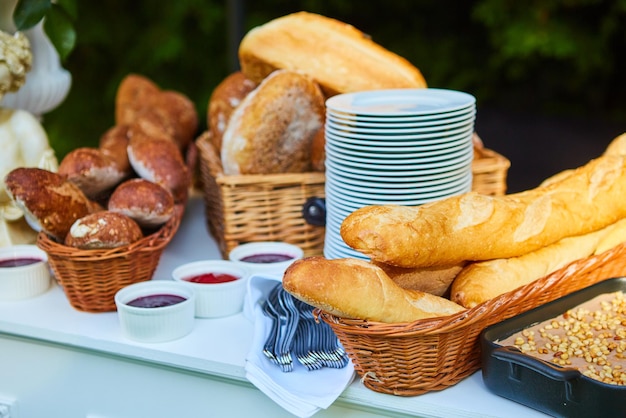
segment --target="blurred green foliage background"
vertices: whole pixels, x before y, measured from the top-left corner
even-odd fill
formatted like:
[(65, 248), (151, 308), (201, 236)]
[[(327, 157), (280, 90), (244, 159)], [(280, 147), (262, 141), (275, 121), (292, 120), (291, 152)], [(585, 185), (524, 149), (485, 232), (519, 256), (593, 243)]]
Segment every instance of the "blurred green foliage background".
[(164, 88), (182, 91), (196, 103), (203, 130), (206, 126), (206, 107), (212, 90), (227, 75), (236, 69), (236, 46), (241, 36), (253, 27), (290, 12), (306, 10), (342, 20), (369, 34), (376, 42), (405, 57), (421, 70), (430, 86), (466, 91), (477, 96), (478, 105), (552, 114), (622, 120), (626, 109), (626, 79), (623, 74), (626, 63), (626, 0), (536, 0), (523, 2), (511, 0), (477, 0), (465, 1), (405, 0), (367, 1), (345, 0), (276, 0), (252, 1), (182, 0), (162, 2), (151, 0), (107, 0), (99, 2), (79, 0), (76, 20), (77, 46), (63, 64), (73, 75), (72, 90), (60, 107), (44, 116), (43, 123), (59, 158), (75, 147), (96, 145), (100, 135), (113, 124), (115, 92), (121, 79), (130, 72), (146, 75)]

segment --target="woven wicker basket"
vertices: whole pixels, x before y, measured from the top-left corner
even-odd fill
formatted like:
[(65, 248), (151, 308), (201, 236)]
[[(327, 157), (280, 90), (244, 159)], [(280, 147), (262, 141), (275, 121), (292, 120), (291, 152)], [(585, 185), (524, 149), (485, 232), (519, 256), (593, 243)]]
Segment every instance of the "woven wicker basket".
[[(317, 172), (264, 175), (244, 175), (230, 176), (224, 175), (220, 158), (210, 140), (210, 133), (206, 132), (196, 140), (199, 156), (200, 179), (203, 190), (208, 228), (218, 245), (223, 257), (227, 258), (230, 251), (241, 243), (264, 241), (283, 241), (297, 245), (303, 249), (305, 257), (323, 254), (325, 227), (308, 224), (301, 213), (306, 200), (313, 197), (325, 198), (325, 174)], [(503, 195), (506, 191), (506, 177), (510, 164), (509, 160), (493, 151), (484, 149), (476, 153), (479, 157), (475, 159), (472, 166), (473, 176), (473, 190), (487, 195)]]
[(454, 385), (480, 368), (480, 348), (479, 339), (481, 331), (491, 325), (608, 278), (623, 276), (626, 272), (626, 242), (600, 255), (579, 260), (547, 276), (520, 288), (483, 303), (471, 309), (450, 316), (417, 321), (403, 324), (389, 324), (356, 320), (342, 319), (325, 312), (316, 310), (316, 315), (331, 326), (344, 346), (365, 386), (377, 392), (403, 396), (412, 396), (443, 389)]
[(47, 253), (49, 262), (55, 277), (72, 306), (78, 310), (92, 313), (115, 311), (116, 307), (114, 299), (116, 292), (127, 285), (151, 279), (158, 265), (162, 252), (178, 230), (184, 209), (183, 205), (178, 205), (175, 215), (162, 227), (157, 231), (132, 244), (112, 249), (94, 250), (81, 250), (58, 243), (41, 231), (37, 238), (37, 246)]

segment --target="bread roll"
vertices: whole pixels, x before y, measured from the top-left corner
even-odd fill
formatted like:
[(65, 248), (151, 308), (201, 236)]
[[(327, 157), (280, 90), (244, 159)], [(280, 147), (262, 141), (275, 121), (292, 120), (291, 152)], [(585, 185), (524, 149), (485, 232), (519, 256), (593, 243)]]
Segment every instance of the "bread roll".
[(221, 152), (222, 138), (227, 126), (230, 117), (234, 110), (249, 93), (256, 88), (258, 84), (246, 78), (242, 71), (237, 71), (226, 77), (213, 91), (209, 100), (207, 111), (207, 121), (211, 136), (212, 142), (218, 152)]
[(232, 114), (223, 137), (221, 157), (225, 175), (252, 174), (266, 174), (310, 171), (311, 167), (310, 151), (313, 138), (322, 125), (325, 115), (324, 98), (317, 84), (308, 77), (292, 71), (278, 70), (269, 76), (252, 92), (245, 98)]
[(281, 17), (250, 30), (241, 41), (239, 48), (239, 58), (242, 72), (251, 80), (258, 83), (276, 69), (284, 69), (298, 71), (308, 75), (318, 82), (327, 97), (337, 94), (367, 90), (395, 88), (425, 88), (426, 83), (420, 71), (405, 59), (389, 51), (371, 40), (369, 36), (348, 24), (316, 14), (305, 12), (298, 12)]
[(142, 232), (139, 226), (131, 219), (123, 214), (106, 211), (102, 211), (87, 215), (75, 221), (65, 239), (65, 245), (82, 249), (106, 249), (115, 248), (130, 244), (137, 241), (143, 237)]
[(143, 179), (130, 179), (119, 185), (111, 195), (108, 202), (108, 210), (112, 212), (120, 213), (129, 217), (138, 223), (142, 228), (155, 228), (167, 222), (174, 214), (174, 199), (169, 190), (162, 186), (153, 182)]
[(463, 261), (515, 257), (549, 245), (569, 236), (585, 234), (602, 228), (626, 216), (626, 206), (622, 202), (626, 189), (626, 158), (619, 156), (602, 156), (577, 169), (560, 180), (525, 192), (503, 196), (487, 196), (472, 192), (415, 207), (385, 205), (362, 207), (346, 217), (341, 226), (341, 236), (348, 245), (375, 260), (403, 267), (442, 266), (456, 264)]
[(38, 231), (43, 231), (58, 241), (63, 242), (72, 224), (78, 219), (88, 214), (96, 207), (75, 184), (68, 181), (62, 176), (57, 173), (37, 168), (17, 168), (8, 173), (5, 179), (6, 190), (18, 207), (24, 211), (25, 216), (31, 227)]
[(126, 177), (132, 176), (132, 169), (129, 162), (127, 150), (129, 139), (129, 129), (127, 125), (115, 125), (107, 130), (100, 138), (99, 143), (99, 148), (103, 153), (114, 161), (120, 171), (126, 173)]
[(626, 219), (622, 219), (600, 230), (579, 236), (568, 237), (550, 245), (517, 257), (491, 260), (470, 264), (461, 271), (453, 282), (451, 289), (451, 300), (469, 308), (530, 283), (554, 272), (577, 260), (601, 253), (613, 247), (626, 241)]
[(459, 263), (459, 265), (438, 267), (410, 268), (406, 268), (394, 266), (380, 262), (372, 261), (373, 264), (381, 268), (396, 284), (405, 289), (416, 290), (439, 296), (448, 297), (451, 284), (455, 278), (463, 268), (466, 263)]
[(142, 178), (159, 184), (167, 188), (173, 195), (176, 202), (182, 202), (186, 200), (191, 179), (187, 166), (177, 146), (171, 141), (164, 139), (149, 138), (144, 135), (136, 134), (130, 139), (128, 149), (129, 160), (135, 172)]
[(166, 136), (174, 141), (183, 152), (196, 135), (198, 127), (198, 116), (193, 102), (185, 95), (179, 92), (168, 90), (163, 90), (155, 83), (143, 76), (135, 74), (130, 74), (123, 79), (118, 88), (116, 98), (115, 125), (125, 125), (134, 126), (133, 130), (140, 130), (149, 136), (156, 137)]
[(115, 100), (115, 125), (127, 125), (131, 124), (135, 121), (137, 112), (147, 102), (148, 98), (158, 93), (160, 89), (157, 84), (146, 77), (138, 74), (129, 74), (123, 78), (118, 87)]
[(108, 191), (121, 182), (128, 174), (128, 172), (121, 171), (117, 162), (98, 148), (80, 147), (69, 152), (62, 160), (58, 168), (58, 174), (65, 176), (67, 180), (73, 183), (79, 187), (88, 198), (93, 199), (98, 199), (104, 192)]
[(423, 292), (403, 289), (393, 282), (382, 269), (364, 260), (352, 259), (341, 259), (329, 260), (322, 257), (311, 257), (294, 262), (286, 271), (283, 278), (283, 287), (291, 294), (304, 302), (340, 317), (391, 323), (411, 322), (420, 319), (449, 315), (464, 310), (461, 306), (446, 299)]

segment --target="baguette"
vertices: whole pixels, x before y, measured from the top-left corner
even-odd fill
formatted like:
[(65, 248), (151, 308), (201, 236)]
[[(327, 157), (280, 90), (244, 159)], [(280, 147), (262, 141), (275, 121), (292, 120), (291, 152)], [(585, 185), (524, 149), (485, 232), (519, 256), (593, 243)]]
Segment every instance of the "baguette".
[(420, 319), (450, 315), (463, 310), (461, 306), (446, 299), (423, 292), (403, 289), (393, 282), (382, 269), (366, 261), (357, 259), (341, 259), (329, 260), (322, 257), (310, 257), (294, 262), (286, 271), (283, 278), (283, 288), (291, 294), (306, 303), (340, 317), (367, 320), (388, 323), (399, 323), (410, 322)]
[(626, 190), (626, 156), (605, 155), (595, 159), (547, 185), (515, 194), (500, 196), (487, 196), (472, 192), (415, 207), (384, 205), (363, 207), (350, 214), (341, 224), (341, 236), (348, 245), (375, 260), (402, 267), (446, 266), (465, 261), (476, 261), (519, 256), (554, 243), (566, 237), (585, 234), (600, 229), (626, 217), (626, 206), (622, 203)]
[(453, 266), (414, 268), (407, 268), (399, 267), (375, 261), (370, 262), (379, 267), (398, 285), (404, 289), (417, 290), (439, 296), (446, 297), (449, 293), (450, 286), (455, 278), (467, 263), (460, 263)]
[(405, 59), (391, 52), (374, 42), (364, 33), (348, 24), (316, 14), (304, 12), (299, 12), (284, 16), (252, 29), (244, 36), (239, 47), (239, 58), (241, 70), (247, 78), (258, 84), (272, 72), (278, 69), (298, 71), (308, 75), (318, 82), (327, 97), (340, 93), (389, 88), (425, 88), (426, 83), (420, 71)]
[(451, 300), (467, 308), (471, 308), (481, 303), (518, 288), (556, 271), (579, 259), (585, 258), (595, 254), (600, 254), (626, 241), (626, 218), (597, 231), (584, 235), (565, 238), (555, 243), (535, 251), (514, 258), (491, 260), (470, 264), (461, 271), (452, 284), (451, 291)]

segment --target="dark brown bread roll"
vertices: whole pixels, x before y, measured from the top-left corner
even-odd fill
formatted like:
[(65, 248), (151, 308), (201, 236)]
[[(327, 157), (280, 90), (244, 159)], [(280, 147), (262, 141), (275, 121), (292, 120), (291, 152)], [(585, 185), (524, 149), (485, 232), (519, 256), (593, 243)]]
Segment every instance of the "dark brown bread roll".
[(153, 182), (143, 179), (130, 179), (119, 185), (112, 194), (108, 202), (108, 210), (114, 212), (123, 214), (134, 220), (143, 228), (155, 228), (167, 222), (174, 214), (174, 199), (169, 190), (162, 186)]
[(71, 225), (78, 219), (90, 213), (92, 209), (96, 207), (75, 184), (68, 181), (61, 175), (47, 170), (36, 168), (18, 168), (11, 171), (5, 178), (6, 189), (8, 193), (18, 206), (24, 211), (26, 219), (34, 229), (43, 231), (56, 240), (62, 242), (70, 229)]

